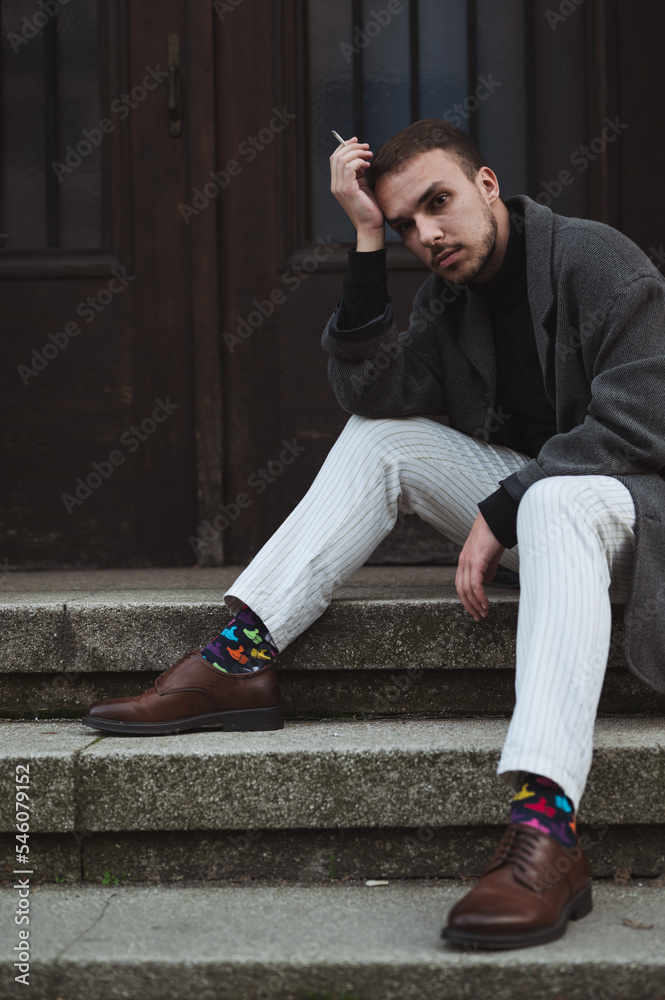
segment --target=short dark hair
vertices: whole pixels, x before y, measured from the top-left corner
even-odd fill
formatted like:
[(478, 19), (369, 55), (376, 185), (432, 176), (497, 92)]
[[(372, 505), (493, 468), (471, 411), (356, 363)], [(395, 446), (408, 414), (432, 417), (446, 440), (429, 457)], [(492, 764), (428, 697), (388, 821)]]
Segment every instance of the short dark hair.
[(479, 170), (487, 164), (475, 141), (466, 133), (454, 125), (442, 119), (431, 118), (417, 121), (406, 127), (384, 143), (373, 158), (366, 173), (369, 186), (373, 190), (377, 180), (382, 175), (393, 171), (415, 156), (435, 148), (443, 149), (455, 159), (466, 176), (471, 182), (475, 182)]

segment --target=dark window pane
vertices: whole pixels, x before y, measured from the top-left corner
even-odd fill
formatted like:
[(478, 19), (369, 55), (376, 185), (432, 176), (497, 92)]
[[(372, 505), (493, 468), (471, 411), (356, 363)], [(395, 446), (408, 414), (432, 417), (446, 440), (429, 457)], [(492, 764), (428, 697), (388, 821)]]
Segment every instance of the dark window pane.
[[(309, 0), (312, 131), (312, 237), (324, 231), (336, 240), (354, 242), (354, 229), (330, 193), (329, 157), (335, 144), (328, 132), (333, 127), (346, 136), (360, 128), (373, 151), (415, 118), (444, 118), (473, 136), (499, 180), (502, 198), (524, 192), (547, 203), (546, 183), (556, 179), (561, 169), (570, 167), (572, 154), (584, 143), (586, 128), (585, 102), (584, 13), (571, 17), (566, 31), (554, 37), (546, 17), (547, 0), (432, 0), (403, 0), (402, 9), (386, 20), (387, 8), (366, 0)], [(587, 207), (587, 177), (565, 187), (553, 210), (585, 218)], [(387, 239), (399, 239), (388, 228)]]
[(1, 23), (0, 112), (2, 116), (2, 166), (0, 200), (0, 227), (7, 235), (2, 248), (10, 251), (54, 248), (81, 249), (101, 247), (102, 219), (102, 144), (96, 145), (84, 134), (84, 128), (95, 138), (101, 114), (98, 6), (97, 0), (77, 0), (77, 4), (59, 5), (54, 15), (28, 0), (1, 0)]
[(420, 118), (443, 118), (450, 120), (452, 115), (457, 114), (460, 120), (454, 123), (468, 133), (468, 118), (464, 116), (464, 108), (455, 109), (455, 105), (464, 100), (468, 91), (467, 46), (467, 26), (466, 3), (459, 0), (419, 0), (418, 9), (420, 109)]
[[(457, 99), (463, 100), (467, 92), (466, 25), (466, 0), (422, 0), (402, 3), (401, 10), (391, 13), (371, 0), (338, 0), (334, 3), (312, 0), (308, 3), (312, 156), (312, 238), (323, 233), (352, 244), (356, 236), (352, 224), (330, 193), (329, 157), (336, 143), (329, 130), (334, 127), (344, 138), (362, 130), (361, 140), (369, 142), (374, 151), (412, 120), (413, 108), (418, 106), (420, 117), (441, 117)], [(412, 71), (411, 53), (418, 53), (416, 72)], [(397, 235), (387, 228), (387, 240), (399, 242)]]
[(477, 52), (478, 80), (471, 82), (469, 95), (477, 109), (477, 143), (499, 180), (502, 198), (527, 191), (527, 141), (532, 141), (527, 124), (527, 83), (525, 59), (525, 34), (526, 0), (503, 0), (500, 6), (493, 0), (477, 0)]
[[(534, 0), (534, 43), (540, 55), (534, 67), (534, 87), (537, 97), (539, 116), (532, 141), (535, 148), (535, 190), (529, 193), (556, 212), (573, 217), (588, 217), (588, 188), (593, 176), (587, 156), (580, 156), (580, 148), (591, 142), (596, 136), (589, 134), (586, 107), (584, 8), (579, 8), (565, 23), (566, 30), (553, 31), (546, 14), (552, 5), (545, 0)], [(558, 179), (563, 171), (565, 178), (563, 186)]]
[[(98, 130), (101, 117), (113, 117), (106, 108), (103, 112), (100, 105), (100, 72), (97, 0), (78, 0), (62, 8), (58, 18), (58, 113), (61, 157), (68, 145), (78, 149), (81, 161), (72, 172), (65, 175), (61, 185), (60, 228), (61, 246), (69, 248), (87, 248), (101, 246), (102, 143), (109, 138)], [(84, 134), (84, 129), (99, 143), (96, 147)]]
[(25, 0), (2, 0), (1, 74), (2, 184), (0, 228), (7, 234), (1, 246), (8, 249), (26, 249), (46, 246), (46, 200), (44, 143), (45, 123), (43, 33), (32, 26), (34, 37), (26, 38), (23, 32), (27, 30), (21, 20), (29, 13), (34, 13), (34, 7)]
[(311, 237), (331, 235), (334, 239), (353, 242), (355, 230), (341, 207), (330, 192), (330, 171), (329, 158), (337, 144), (330, 130), (335, 129), (344, 139), (354, 135), (353, 68), (354, 64), (351, 4), (346, 2), (332, 3), (312, 2), (310, 6), (309, 27), (310, 64), (311, 152), (313, 204)]
[[(410, 124), (410, 64), (408, 3), (403, 2), (401, 12), (394, 13), (388, 22), (383, 24), (390, 13), (375, 0), (363, 0), (361, 25), (363, 34), (367, 40), (364, 44), (362, 63), (363, 93), (363, 115), (366, 131), (361, 141), (368, 141), (374, 151), (395, 133)], [(378, 21), (374, 15), (378, 9), (380, 13)]]

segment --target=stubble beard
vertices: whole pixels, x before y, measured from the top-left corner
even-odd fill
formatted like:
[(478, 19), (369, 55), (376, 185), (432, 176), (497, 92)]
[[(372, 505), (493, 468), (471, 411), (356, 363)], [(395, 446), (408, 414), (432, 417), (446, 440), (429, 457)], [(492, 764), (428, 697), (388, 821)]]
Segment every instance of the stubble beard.
[(498, 240), (498, 224), (496, 218), (487, 204), (483, 201), (482, 205), (484, 218), (487, 224), (481, 243), (475, 263), (469, 273), (457, 278), (451, 277), (451, 283), (463, 287), (477, 279), (494, 256)]

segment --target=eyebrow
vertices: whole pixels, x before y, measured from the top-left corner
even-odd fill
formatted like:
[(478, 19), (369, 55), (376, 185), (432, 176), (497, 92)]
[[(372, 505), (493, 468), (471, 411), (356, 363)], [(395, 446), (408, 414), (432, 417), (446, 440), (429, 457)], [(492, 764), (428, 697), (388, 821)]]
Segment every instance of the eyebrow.
[[(432, 183), (418, 199), (415, 206), (418, 207), (424, 203), (438, 187), (444, 185), (444, 181), (437, 181)], [(407, 218), (404, 216), (398, 216), (393, 218), (385, 218), (389, 225), (393, 226), (402, 222)]]

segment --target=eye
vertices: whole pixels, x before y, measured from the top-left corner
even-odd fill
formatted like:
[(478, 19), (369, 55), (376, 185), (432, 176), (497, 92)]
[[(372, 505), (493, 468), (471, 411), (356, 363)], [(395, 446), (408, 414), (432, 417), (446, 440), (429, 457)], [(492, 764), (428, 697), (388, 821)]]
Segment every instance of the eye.
[[(449, 197), (448, 194), (443, 193), (434, 197), (430, 203), (430, 207), (435, 208), (443, 207)], [(413, 224), (412, 221), (407, 221), (394, 227), (395, 232), (401, 237)]]

